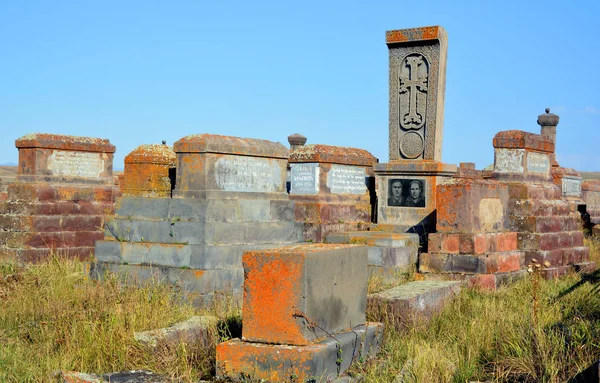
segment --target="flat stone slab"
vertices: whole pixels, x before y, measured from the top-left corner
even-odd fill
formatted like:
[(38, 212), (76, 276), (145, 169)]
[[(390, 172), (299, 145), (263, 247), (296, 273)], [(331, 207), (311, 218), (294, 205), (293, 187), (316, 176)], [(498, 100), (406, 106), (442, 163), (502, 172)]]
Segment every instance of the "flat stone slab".
[(211, 329), (214, 329), (218, 320), (215, 316), (195, 316), (185, 321), (177, 323), (170, 327), (134, 333), (135, 340), (147, 347), (153, 349), (160, 347), (175, 347), (181, 342), (187, 345), (200, 344), (204, 346), (209, 346), (211, 339)]
[(460, 292), (461, 282), (455, 281), (413, 281), (379, 293), (368, 295), (367, 311), (370, 317), (374, 318), (401, 328), (417, 320), (427, 320), (435, 313), (440, 311), (448, 301)]
[(132, 371), (127, 371), (111, 373), (100, 375), (90, 374), (79, 372), (60, 372), (59, 375), (60, 382), (67, 383), (145, 383), (171, 383), (172, 380), (149, 371), (139, 370), (134, 370)]
[(276, 345), (270, 344), (247, 342), (236, 339), (217, 345), (216, 358), (217, 368), (217, 378), (227, 378), (235, 382), (241, 382), (248, 378), (273, 382), (283, 382), (290, 381), (305, 382), (311, 378), (316, 382), (323, 382), (330, 381), (338, 377), (349, 368), (352, 362), (360, 358), (367, 358), (375, 356), (380, 347), (384, 326), (380, 323), (367, 323), (324, 340), (304, 346)]
[(415, 233), (399, 233), (379, 231), (353, 231), (347, 232), (331, 233), (327, 236), (326, 243), (350, 243), (365, 244), (369, 246), (394, 247), (405, 247), (413, 246), (417, 247), (419, 244), (419, 235)]

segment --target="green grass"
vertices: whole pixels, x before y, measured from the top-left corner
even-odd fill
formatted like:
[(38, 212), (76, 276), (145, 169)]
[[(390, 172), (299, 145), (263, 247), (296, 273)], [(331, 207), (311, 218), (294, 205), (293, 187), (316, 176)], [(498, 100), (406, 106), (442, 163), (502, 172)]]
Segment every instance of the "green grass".
[[(558, 281), (549, 282), (529, 277), (511, 286), (495, 291), (467, 290), (428, 323), (420, 323), (402, 332), (386, 330), (381, 352), (376, 359), (352, 367), (351, 374), (363, 376), (364, 382), (393, 382), (401, 375), (405, 382), (460, 382), (477, 381), (512, 382), (565, 382), (600, 358), (600, 274), (594, 279), (571, 275)], [(101, 283), (87, 279), (82, 262), (56, 258), (47, 263), (20, 268), (13, 265), (0, 265), (0, 382), (50, 382), (53, 370), (71, 370), (92, 373), (103, 373), (131, 369), (147, 369), (188, 383), (214, 374), (214, 348), (196, 349), (183, 346), (151, 352), (134, 343), (133, 332), (168, 326), (194, 315), (208, 314), (182, 302), (169, 287), (149, 284), (140, 288), (128, 287), (111, 278)], [(227, 300), (221, 300), (207, 313), (220, 317), (222, 322), (215, 334), (214, 342), (240, 334), (241, 312)], [(600, 244), (588, 242), (592, 249), (592, 260), (600, 261)]]
[[(214, 366), (214, 347), (208, 349), (194, 349), (179, 345), (176, 349), (151, 351), (138, 346), (133, 338), (133, 332), (166, 327), (195, 315), (207, 314), (183, 303), (171, 289), (165, 285), (148, 284), (140, 288), (128, 287), (111, 278), (101, 283), (87, 278), (82, 262), (55, 258), (47, 263), (19, 268), (13, 265), (0, 265), (0, 382), (52, 382), (51, 373), (57, 370), (67, 370), (91, 373), (104, 373), (132, 369), (146, 369), (185, 381), (193, 381), (212, 374)], [(223, 304), (211, 312), (229, 320), (240, 315)]]

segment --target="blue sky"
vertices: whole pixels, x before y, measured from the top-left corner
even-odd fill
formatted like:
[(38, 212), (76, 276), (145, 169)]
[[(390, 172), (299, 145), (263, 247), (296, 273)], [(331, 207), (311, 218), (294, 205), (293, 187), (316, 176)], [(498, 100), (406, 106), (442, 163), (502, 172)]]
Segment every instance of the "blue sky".
[(557, 135), (557, 157), (562, 166), (600, 172), (600, 39), (598, 31), (599, 1), (547, 1), (536, 4), (532, 1), (239, 1), (1, 1), (0, 5), (0, 134), (0, 163), (19, 161), (14, 140), (28, 133), (39, 132), (108, 138), (117, 148), (114, 168), (123, 168), (123, 157), (142, 143), (173, 142), (189, 134), (210, 133), (266, 139), (287, 144), (288, 134), (303, 133), (309, 142), (364, 148), (384, 162), (388, 160), (388, 56), (384, 31), (439, 24), (448, 31), (449, 40), (443, 149), (444, 163), (475, 162), (478, 169), (493, 163), (492, 137), (500, 130), (516, 129), (539, 133), (536, 117), (548, 106), (561, 117)]

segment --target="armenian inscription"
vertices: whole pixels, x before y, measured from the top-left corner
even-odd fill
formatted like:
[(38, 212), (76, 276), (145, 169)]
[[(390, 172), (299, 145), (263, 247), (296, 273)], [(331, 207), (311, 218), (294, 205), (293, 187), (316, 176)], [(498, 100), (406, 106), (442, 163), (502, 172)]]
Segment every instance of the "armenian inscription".
[(509, 149), (499, 148), (495, 150), (495, 158), (494, 171), (502, 173), (524, 173), (523, 161), (523, 157), (525, 153), (523, 149)]
[(527, 169), (529, 172), (542, 173), (548, 173), (549, 169), (549, 156), (546, 154), (532, 152), (528, 153), (527, 160)]
[(582, 192), (581, 185), (582, 187), (582, 180), (578, 178), (572, 178), (564, 177), (562, 180), (562, 194), (566, 196), (581, 196)]
[(353, 166), (333, 164), (328, 174), (327, 184), (332, 194), (363, 194), (367, 192), (366, 183), (365, 184), (366, 173), (364, 168)]
[(281, 176), (281, 170), (277, 162), (262, 158), (241, 157), (231, 156), (224, 156), (215, 162), (215, 177), (217, 185), (221, 190), (227, 191), (250, 192), (271, 192), (278, 191), (282, 185)]
[(290, 194), (317, 194), (319, 190), (319, 167), (317, 163), (298, 163), (296, 164), (290, 164), (291, 168), (291, 185)]
[(98, 178), (104, 170), (105, 165), (100, 153), (79, 152), (73, 151), (65, 151), (55, 150), (48, 158), (47, 166), (49, 170), (51, 170), (53, 175), (64, 176)]

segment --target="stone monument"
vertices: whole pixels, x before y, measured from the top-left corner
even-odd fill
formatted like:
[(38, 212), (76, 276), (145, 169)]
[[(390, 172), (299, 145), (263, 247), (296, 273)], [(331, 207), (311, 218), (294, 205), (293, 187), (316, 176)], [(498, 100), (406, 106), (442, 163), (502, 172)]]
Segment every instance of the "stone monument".
[(456, 165), (449, 165), (441, 163), (447, 44), (446, 30), (439, 26), (389, 31), (385, 34), (389, 53), (389, 163), (376, 164), (374, 168), (376, 174), (378, 202), (378, 223), (381, 228), (402, 232), (410, 231), (423, 232), (435, 231), (436, 185), (456, 172)]

